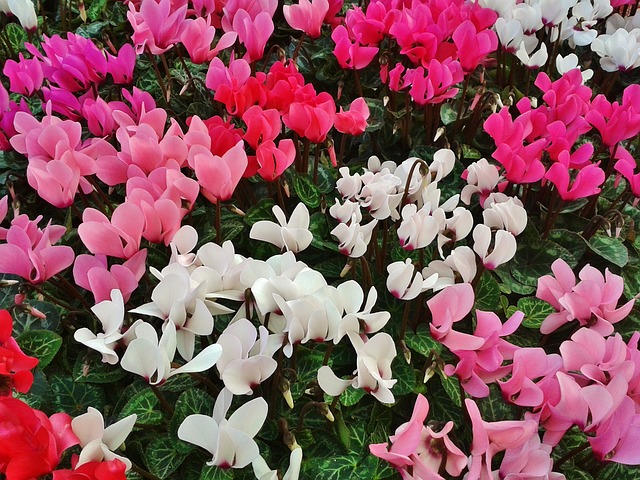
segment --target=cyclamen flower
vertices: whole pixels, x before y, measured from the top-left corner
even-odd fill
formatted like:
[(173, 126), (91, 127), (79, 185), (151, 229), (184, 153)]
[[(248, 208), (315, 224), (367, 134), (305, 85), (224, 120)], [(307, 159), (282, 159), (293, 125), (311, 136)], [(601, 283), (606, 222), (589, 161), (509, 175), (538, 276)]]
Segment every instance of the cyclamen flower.
[(394, 435), (390, 436), (391, 445), (389, 447), (386, 443), (369, 445), (369, 449), (372, 454), (390, 463), (399, 471), (403, 478), (417, 478), (439, 480), (443, 478), (438, 474), (444, 469), (451, 476), (458, 476), (467, 464), (467, 457), (449, 438), (448, 434), (453, 428), (453, 421), (447, 422), (439, 432), (435, 432), (430, 426), (425, 426), (424, 423), (429, 411), (429, 403), (423, 395), (419, 394), (415, 403), (411, 419), (397, 428)]
[(323, 21), (329, 9), (329, 4), (328, 0), (313, 0), (313, 4), (310, 0), (300, 0), (298, 4), (286, 5), (283, 6), (283, 14), (288, 24), (293, 28), (304, 32), (312, 38), (318, 38), (321, 33), (321, 29)]
[(267, 402), (261, 397), (256, 398), (240, 406), (227, 420), (225, 417), (231, 405), (233, 396), (229, 390), (224, 388), (217, 397), (214, 407), (212, 416), (198, 414), (187, 416), (178, 429), (178, 437), (182, 440), (204, 448), (212, 455), (212, 459), (206, 464), (226, 469), (231, 468), (243, 468), (259, 457), (259, 448), (253, 439), (262, 427), (266, 418), (268, 410)]
[(79, 444), (82, 449), (74, 469), (90, 462), (94, 462), (119, 460), (125, 464), (126, 470), (131, 468), (131, 460), (114, 453), (114, 451), (121, 446), (134, 427), (137, 419), (137, 414), (130, 415), (105, 428), (103, 415), (96, 408), (88, 407), (87, 412), (74, 418), (71, 423), (72, 432), (78, 437)]
[(137, 5), (130, 2), (127, 17), (134, 31), (132, 40), (135, 45), (137, 54), (141, 54), (146, 49), (155, 55), (159, 55), (167, 51), (180, 40), (180, 36), (185, 26), (185, 19), (187, 8), (187, 4), (180, 6), (175, 5), (171, 2), (151, 0), (143, 0)]
[(48, 224), (43, 230), (36, 226), (43, 217), (39, 216), (34, 220), (29, 220), (27, 216), (24, 214), (17, 217), (11, 222), (11, 226), (6, 233), (6, 243), (0, 245), (0, 273), (15, 274), (34, 284), (40, 284), (70, 266), (74, 259), (74, 253), (70, 246), (59, 246), (53, 245), (61, 239), (66, 230), (63, 226)]
[(7, 479), (19, 479), (24, 480), (41, 477), (50, 473), (58, 465), (65, 450), (74, 445), (78, 444), (78, 439), (71, 429), (71, 417), (65, 413), (57, 413), (48, 417), (41, 411), (33, 409), (21, 400), (12, 398), (2, 398), (0, 402), (0, 418), (2, 418), (2, 434), (0, 438), (0, 473), (4, 474)]
[(539, 279), (536, 296), (552, 305), (558, 311), (549, 315), (543, 322), (541, 326), (541, 333), (546, 334), (553, 332), (564, 324), (573, 320), (578, 320), (581, 326), (587, 325), (603, 335), (610, 335), (613, 331), (613, 324), (625, 318), (634, 306), (634, 298), (620, 307), (616, 308), (623, 291), (623, 280), (620, 276), (613, 274), (607, 269), (604, 276), (595, 268), (587, 265), (579, 273), (580, 282), (576, 283), (576, 278), (570, 266), (563, 259), (557, 259), (551, 267), (555, 276), (545, 275)]
[(36, 367), (39, 359), (27, 356), (21, 349), (15, 340), (12, 336), (13, 320), (11, 316), (7, 310), (0, 310), (0, 400), (6, 396), (12, 396), (13, 389), (21, 393), (26, 393), (31, 387), (34, 377), (30, 370)]
[(367, 119), (369, 118), (370, 112), (369, 108), (364, 98), (359, 97), (350, 104), (349, 111), (344, 112), (341, 106), (340, 108), (340, 112), (335, 115), (334, 126), (340, 133), (356, 136), (361, 135), (365, 130), (367, 126)]
[(172, 367), (176, 349), (176, 328), (174, 322), (167, 322), (161, 338), (159, 340), (155, 328), (146, 322), (141, 322), (135, 328), (133, 334), (135, 338), (130, 342), (124, 355), (120, 362), (123, 369), (141, 376), (152, 385), (162, 384), (169, 378), (177, 374), (184, 373), (202, 372), (212, 367), (222, 354), (222, 348), (216, 344), (208, 346), (192, 359), (181, 367), (176, 368)]
[(378, 400), (383, 403), (393, 403), (396, 399), (390, 390), (397, 381), (391, 378), (391, 364), (396, 355), (396, 349), (392, 337), (386, 333), (378, 333), (364, 343), (361, 337), (353, 333), (347, 333), (357, 354), (357, 365), (356, 376), (351, 380), (344, 380), (337, 377), (330, 367), (324, 366), (318, 370), (318, 383), (324, 392), (332, 396), (338, 396), (351, 385), (355, 388), (361, 388), (370, 393)]
[(299, 203), (292, 213), (288, 223), (281, 208), (276, 204), (272, 209), (274, 214), (280, 225), (265, 220), (256, 222), (252, 227), (249, 235), (251, 239), (264, 241), (275, 245), (281, 249), (286, 248), (287, 251), (291, 251), (297, 253), (307, 248), (311, 243), (313, 236), (309, 230), (309, 213), (307, 208), (303, 203)]

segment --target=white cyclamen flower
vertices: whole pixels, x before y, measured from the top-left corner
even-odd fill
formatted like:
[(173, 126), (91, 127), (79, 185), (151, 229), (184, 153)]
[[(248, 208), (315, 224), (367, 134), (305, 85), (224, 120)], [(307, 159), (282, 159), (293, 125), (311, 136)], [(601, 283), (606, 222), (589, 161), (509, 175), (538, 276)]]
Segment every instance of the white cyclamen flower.
[[(579, 60), (575, 53), (571, 53), (564, 57), (559, 54), (556, 58), (556, 68), (559, 74), (562, 75), (576, 68), (580, 69)], [(594, 72), (590, 69), (585, 69), (587, 70), (582, 71), (582, 82), (584, 83), (593, 77)]]
[(182, 440), (204, 448), (212, 455), (212, 459), (206, 463), (211, 466), (217, 466), (221, 468), (243, 468), (259, 457), (259, 450), (254, 438), (264, 424), (268, 411), (267, 402), (261, 397), (256, 398), (239, 407), (227, 420), (226, 415), (231, 405), (233, 397), (230, 391), (224, 388), (217, 397), (214, 407), (212, 416), (198, 414), (187, 416), (178, 429), (178, 437)]
[(105, 300), (92, 307), (91, 310), (101, 322), (104, 333), (95, 334), (87, 328), (82, 328), (75, 331), (74, 336), (75, 340), (102, 354), (102, 362), (114, 365), (118, 363), (118, 356), (115, 351), (118, 342), (123, 336), (121, 332), (125, 311), (122, 293), (117, 289), (113, 289), (110, 294), (111, 300)]
[(473, 249), (480, 258), (487, 269), (492, 270), (498, 266), (512, 259), (516, 252), (517, 245), (516, 240), (513, 234), (504, 230), (496, 230), (493, 245), (491, 249), (492, 237), (491, 228), (483, 224), (477, 224), (473, 232), (474, 245)]
[(7, 2), (8, 8), (11, 12), (18, 20), (24, 29), (28, 31), (35, 31), (37, 27), (37, 17), (34, 4), (32, 0), (8, 0)]
[(620, 28), (610, 35), (600, 35), (591, 43), (591, 49), (601, 57), (600, 62), (601, 67), (607, 72), (622, 71), (630, 70), (640, 66), (640, 27), (630, 31)]
[(120, 447), (132, 430), (137, 420), (137, 414), (132, 414), (105, 428), (102, 414), (96, 408), (88, 407), (87, 412), (74, 418), (71, 423), (72, 431), (78, 438), (81, 450), (76, 467), (91, 462), (111, 461), (117, 459), (123, 462), (126, 466), (126, 470), (130, 469), (132, 465), (130, 460), (112, 452)]
[(437, 275), (432, 275), (425, 279), (420, 272), (416, 272), (414, 267), (409, 258), (404, 262), (400, 261), (394, 262), (387, 266), (387, 270), (389, 274), (386, 284), (387, 288), (394, 297), (403, 300), (410, 300), (415, 298), (421, 293), (434, 286), (437, 280)]
[(161, 338), (159, 340), (155, 328), (146, 322), (141, 322), (134, 329), (135, 338), (129, 344), (120, 364), (125, 370), (139, 375), (152, 385), (157, 385), (162, 383), (172, 376), (181, 373), (187, 373), (202, 372), (212, 367), (220, 357), (222, 353), (222, 348), (216, 344), (208, 346), (186, 364), (178, 368), (173, 368), (172, 364), (176, 351), (176, 328), (173, 322), (165, 323), (164, 330)]
[(273, 222), (264, 220), (256, 222), (252, 227), (249, 235), (251, 239), (263, 241), (273, 244), (282, 249), (296, 253), (306, 249), (311, 243), (313, 236), (309, 229), (310, 218), (308, 209), (303, 203), (299, 203), (292, 213), (288, 222), (282, 209), (276, 204), (272, 209), (273, 213), (278, 221), (279, 225)]

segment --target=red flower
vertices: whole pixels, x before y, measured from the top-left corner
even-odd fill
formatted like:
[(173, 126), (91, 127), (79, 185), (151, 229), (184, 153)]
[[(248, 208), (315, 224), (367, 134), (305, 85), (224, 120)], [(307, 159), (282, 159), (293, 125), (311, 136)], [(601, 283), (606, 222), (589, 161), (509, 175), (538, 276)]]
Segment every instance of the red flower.
[[(126, 473), (125, 475), (126, 466), (122, 461), (115, 459), (111, 461), (89, 462), (84, 464), (73, 470), (57, 470), (53, 472), (53, 480), (126, 480)], [(74, 459), (77, 462), (78, 457), (76, 455)]]
[(0, 472), (6, 476), (6, 480), (30, 480), (52, 472), (59, 462), (63, 451), (79, 442), (71, 428), (71, 417), (64, 413), (57, 413), (48, 418), (43, 412), (33, 409), (20, 400), (6, 397), (0, 399)]
[(16, 342), (14, 338), (11, 337), (13, 321), (8, 311), (2, 309), (0, 312), (0, 397), (5, 396), (11, 396), (13, 388), (22, 393), (26, 393), (30, 388), (33, 382), (33, 374), (29, 371), (37, 365), (38, 359), (24, 354)]

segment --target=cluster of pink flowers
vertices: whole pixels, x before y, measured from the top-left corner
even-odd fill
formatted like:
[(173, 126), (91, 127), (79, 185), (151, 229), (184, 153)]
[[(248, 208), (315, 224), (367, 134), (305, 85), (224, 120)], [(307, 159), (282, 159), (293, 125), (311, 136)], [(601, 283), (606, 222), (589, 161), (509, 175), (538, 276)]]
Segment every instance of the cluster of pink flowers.
[[(492, 156), (502, 165), (506, 179), (513, 184), (524, 184), (547, 180), (553, 184), (563, 201), (571, 201), (597, 194), (607, 175), (612, 174), (614, 168), (628, 180), (634, 192), (638, 192), (637, 175), (633, 173), (637, 163), (619, 143), (640, 134), (640, 112), (637, 99), (640, 92), (639, 85), (631, 85), (625, 89), (621, 103), (609, 101), (601, 94), (592, 99), (592, 90), (584, 84), (579, 70), (573, 68), (553, 83), (545, 73), (539, 73), (535, 83), (542, 91), (544, 104), (534, 108), (529, 98), (525, 98), (518, 102), (517, 109), (521, 114), (514, 118), (506, 107), (491, 115), (484, 124), (484, 129), (493, 139), (497, 147)], [(599, 134), (602, 144), (609, 148), (611, 156), (604, 171), (600, 166), (600, 162), (593, 158), (594, 148), (592, 143), (583, 143), (584, 136), (595, 129)]]

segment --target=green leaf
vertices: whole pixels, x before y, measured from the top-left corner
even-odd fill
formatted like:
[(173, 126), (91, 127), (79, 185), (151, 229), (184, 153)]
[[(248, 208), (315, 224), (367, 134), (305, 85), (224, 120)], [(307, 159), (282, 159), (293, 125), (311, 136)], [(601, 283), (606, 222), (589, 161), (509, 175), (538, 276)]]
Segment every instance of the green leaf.
[(26, 32), (19, 24), (15, 23), (9, 23), (3, 26), (5, 33), (6, 37), (10, 45), (14, 52), (21, 52), (25, 50), (25, 44), (28, 40)]
[(405, 395), (412, 392), (416, 384), (416, 374), (414, 369), (411, 365), (406, 363), (405, 359), (401, 355), (396, 357), (392, 365), (392, 378), (397, 379), (398, 380), (391, 390), (395, 397)]
[(218, 467), (205, 465), (201, 471), (200, 480), (232, 480), (234, 477), (232, 469), (222, 469)]
[(367, 121), (367, 126), (365, 130), (367, 132), (373, 132), (379, 130), (384, 126), (385, 122), (384, 115), (385, 117), (385, 108), (382, 100), (378, 99), (369, 98), (365, 98), (367, 104), (369, 108), (370, 115)]
[(93, 0), (90, 6), (86, 12), (89, 19), (93, 22), (99, 19), (103, 10), (104, 10), (107, 4), (107, 0)]
[(313, 478), (319, 480), (337, 480), (367, 478), (360, 476), (358, 465), (360, 457), (356, 455), (340, 455), (327, 458), (316, 458), (308, 459), (305, 466), (305, 470), (308, 475), (302, 478)]
[(555, 229), (550, 232), (548, 239), (565, 248), (577, 259), (579, 259), (583, 256), (587, 249), (587, 242), (582, 235), (566, 229)]
[(355, 405), (365, 396), (365, 391), (362, 389), (356, 389), (350, 386), (340, 395), (340, 403), (345, 406), (348, 407)]
[(33, 330), (22, 333), (16, 340), (26, 355), (37, 357), (39, 360), (38, 366), (42, 369), (49, 365), (62, 345), (62, 338), (57, 334), (48, 330)]
[(320, 204), (321, 193), (318, 187), (310, 180), (308, 176), (302, 175), (293, 175), (293, 187), (300, 200), (309, 208), (317, 208)]
[(438, 369), (438, 374), (440, 378), (441, 385), (449, 397), (453, 402), (456, 406), (461, 407), (462, 403), (462, 399), (460, 391), (459, 382), (456, 377), (451, 377), (446, 375), (442, 370)]
[(500, 308), (500, 286), (493, 276), (489, 271), (485, 271), (482, 275), (476, 289), (475, 304), (476, 308), (480, 310), (493, 312)]
[(640, 467), (634, 466), (629, 466), (616, 463), (611, 463), (600, 472), (598, 476), (598, 480), (637, 480), (640, 476)]
[(53, 397), (53, 403), (56, 409), (64, 412), (73, 417), (86, 413), (88, 406), (90, 406), (102, 411), (105, 403), (105, 397), (102, 390), (90, 384), (75, 383), (71, 377), (56, 375), (50, 378), (50, 386)]
[(476, 401), (484, 421), (491, 422), (509, 420), (513, 420), (519, 418), (520, 414), (517, 406), (508, 403), (503, 400), (498, 387), (494, 383), (490, 387), (491, 392), (489, 396), (484, 398), (478, 399)]
[(523, 238), (519, 243), (517, 253), (513, 259), (509, 264), (511, 274), (516, 281), (525, 285), (537, 287), (538, 278), (551, 272), (551, 265), (556, 259), (561, 258), (567, 262), (572, 268), (577, 264), (576, 260), (567, 249), (549, 240), (532, 240), (531, 237), (527, 238)]
[(270, 198), (265, 199), (260, 201), (247, 210), (244, 220), (248, 225), (252, 225), (257, 222), (261, 220), (266, 220), (273, 221), (273, 214), (271, 210), (276, 203)]
[(15, 398), (18, 398), (26, 403), (31, 407), (35, 409), (41, 409), (43, 404), (47, 403), (50, 392), (50, 388), (47, 380), (43, 372), (37, 367), (34, 372), (34, 381), (28, 393), (24, 394), (16, 392), (14, 394)]
[(32, 300), (28, 300), (28, 305), (38, 310), (44, 314), (46, 318), (42, 319), (31, 314), (26, 310), (20, 310), (14, 317), (14, 334), (19, 335), (24, 332), (32, 330), (49, 330), (54, 331), (58, 328), (60, 321), (60, 316), (58, 311), (54, 305), (50, 303)]
[(336, 183), (335, 174), (335, 169), (322, 163), (318, 164), (318, 178), (317, 184), (318, 188), (321, 193), (326, 194), (333, 192), (335, 188)]
[(508, 264), (502, 265), (496, 269), (494, 271), (501, 280), (500, 287), (501, 292), (508, 294), (514, 293), (522, 295), (528, 295), (536, 291), (536, 287), (522, 284), (514, 279), (509, 270)]
[(179, 448), (180, 443), (166, 434), (151, 441), (145, 452), (145, 459), (151, 473), (162, 479), (166, 478), (179, 468), (183, 461), (193, 448), (189, 444), (189, 448)]
[(237, 220), (223, 220), (221, 227), (221, 233), (223, 241), (232, 240), (236, 238), (243, 231), (245, 227), (241, 221)]
[(428, 326), (424, 324), (420, 324), (415, 333), (412, 331), (408, 331), (405, 335), (405, 343), (410, 349), (428, 358), (432, 350), (440, 352), (442, 348), (441, 344), (433, 339)]
[(162, 412), (157, 409), (159, 402), (159, 400), (150, 388), (146, 388), (132, 397), (125, 405), (119, 415), (120, 420), (121, 419), (135, 413), (137, 416), (137, 424), (142, 425), (158, 425), (163, 422), (164, 416)]
[(517, 306), (518, 310), (522, 311), (525, 316), (522, 325), (527, 328), (535, 329), (539, 329), (542, 323), (546, 318), (547, 316), (556, 311), (551, 305), (544, 301), (533, 297), (525, 297), (518, 300)]
[(189, 389), (182, 393), (178, 398), (175, 404), (174, 414), (170, 422), (170, 430), (172, 434), (177, 436), (177, 432), (180, 425), (188, 415), (196, 414), (211, 415), (213, 410), (214, 399), (201, 389)]
[(102, 362), (98, 356), (92, 354), (84, 357), (78, 356), (73, 368), (73, 378), (75, 382), (82, 383), (99, 383), (97, 384), (112, 383), (121, 379), (127, 375), (127, 372), (119, 366), (109, 364)]
[(468, 145), (464, 144), (461, 146), (462, 152), (462, 157), (465, 159), (476, 160), (480, 159), (482, 155), (481, 154), (478, 150)]
[(451, 124), (456, 121), (457, 117), (457, 112), (450, 103), (444, 103), (440, 110), (440, 117), (442, 122), (445, 126)]
[(628, 252), (621, 239), (600, 235), (595, 235), (589, 241), (589, 248), (595, 253), (606, 260), (620, 267), (624, 267), (629, 262)]
[(622, 276), (624, 280), (624, 294), (627, 299), (631, 299), (640, 293), (640, 267), (636, 266), (629, 266), (622, 270)]

